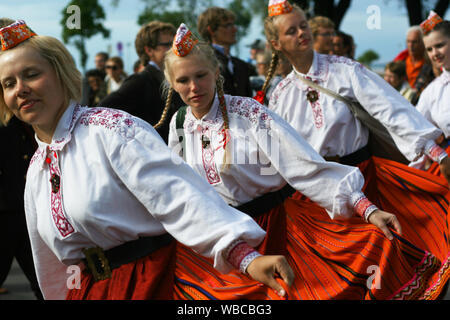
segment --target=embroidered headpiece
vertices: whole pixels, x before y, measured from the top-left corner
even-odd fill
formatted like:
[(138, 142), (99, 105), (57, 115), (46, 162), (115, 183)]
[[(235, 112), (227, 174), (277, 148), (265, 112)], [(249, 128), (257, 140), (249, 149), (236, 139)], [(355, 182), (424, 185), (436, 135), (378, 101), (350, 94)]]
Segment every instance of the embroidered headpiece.
[(198, 41), (198, 40), (193, 37), (192, 33), (184, 23), (182, 23), (178, 29), (173, 42), (173, 48), (172, 46), (173, 51), (177, 56), (182, 57), (183, 57), (190, 53), (190, 52)]
[(425, 35), (429, 33), (433, 30), (435, 26), (442, 22), (443, 22), (443, 20), (436, 12), (432, 11), (430, 11), (430, 13), (427, 19), (420, 24), (420, 26), (422, 30)]
[(292, 5), (286, 0), (271, 0), (269, 1), (268, 12), (269, 16), (275, 16), (287, 13), (290, 13), (293, 9)]
[(1, 51), (5, 51), (14, 47), (31, 37), (36, 35), (26, 24), (24, 20), (19, 20), (10, 25), (0, 29), (0, 33)]

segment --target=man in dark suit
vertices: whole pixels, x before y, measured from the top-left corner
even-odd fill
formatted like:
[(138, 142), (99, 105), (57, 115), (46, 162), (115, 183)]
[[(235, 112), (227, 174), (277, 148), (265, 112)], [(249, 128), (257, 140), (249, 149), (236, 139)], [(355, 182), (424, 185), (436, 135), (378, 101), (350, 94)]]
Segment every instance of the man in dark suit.
[(24, 208), (24, 194), (26, 173), (28, 168), (29, 163), (37, 147), (32, 128), (13, 116), (6, 127), (0, 125), (0, 144), (4, 152), (0, 158), (0, 287), (8, 276), (14, 257), (26, 276), (37, 299), (43, 299), (36, 277), (32, 255), (31, 246), (27, 229)]
[(230, 56), (230, 47), (236, 43), (236, 35), (237, 29), (235, 23), (235, 17), (234, 13), (223, 8), (215, 7), (210, 7), (198, 17), (198, 30), (201, 36), (206, 40), (211, 43), (215, 50), (216, 55), (221, 63), (221, 73), (224, 78), (224, 89), (225, 93), (237, 96), (243, 96), (252, 97), (252, 92), (250, 81), (250, 77), (252, 74), (252, 67), (246, 62), (236, 57)]
[[(165, 98), (163, 95), (163, 88), (164, 76), (163, 72), (164, 60), (164, 55), (171, 47), (174, 36), (176, 32), (176, 28), (171, 24), (158, 21), (153, 21), (143, 26), (138, 33), (136, 37), (135, 44), (136, 51), (145, 69), (139, 73), (132, 75), (126, 79), (120, 88), (103, 99), (98, 106), (121, 109), (146, 121), (152, 125), (158, 124), (165, 106)], [(156, 130), (167, 143), (169, 130), (169, 123), (172, 116), (183, 103), (178, 94), (174, 93), (171, 106), (166, 119), (163, 125)]]

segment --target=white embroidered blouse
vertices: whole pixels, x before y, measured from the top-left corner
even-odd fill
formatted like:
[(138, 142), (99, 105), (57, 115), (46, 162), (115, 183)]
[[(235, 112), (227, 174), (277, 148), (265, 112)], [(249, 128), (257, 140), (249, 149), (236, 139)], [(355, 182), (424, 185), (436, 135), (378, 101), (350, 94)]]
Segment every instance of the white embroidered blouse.
[(424, 153), (430, 152), (435, 144), (435, 140), (443, 133), (428, 121), (403, 97), (392, 87), (378, 75), (364, 67), (359, 63), (347, 58), (330, 55), (324, 55), (314, 52), (313, 64), (307, 74), (302, 74), (294, 70), (279, 84), (272, 94), (268, 107), (289, 123), (324, 157), (341, 156), (349, 155), (365, 146), (368, 141), (368, 129), (357, 119), (352, 114), (346, 104), (322, 92), (317, 92), (318, 100), (307, 99), (308, 93), (315, 90), (296, 77), (306, 77), (320, 85), (350, 99), (357, 100), (371, 115), (382, 123), (390, 133), (399, 149), (408, 160), (412, 161), (419, 158)]
[[(177, 112), (171, 120), (168, 143), (170, 147), (184, 155), (187, 163), (193, 167), (198, 174), (208, 181), (228, 204), (237, 206), (270, 192), (276, 191), (284, 187), (287, 183), (326, 209), (332, 219), (346, 219), (357, 213), (365, 217), (377, 208), (368, 202), (361, 190), (365, 181), (358, 168), (327, 162), (285, 121), (268, 109), (250, 98), (225, 95), (230, 129), (229, 133), (230, 139), (225, 138), (222, 131), (224, 122), (217, 95), (208, 113), (200, 119), (196, 119), (188, 106), (182, 130), (177, 133), (176, 124)], [(227, 151), (230, 155), (231, 165), (228, 169), (222, 170), (225, 140), (229, 145)], [(179, 142), (179, 136), (184, 132), (185, 146)]]
[(450, 138), (450, 71), (444, 69), (443, 73), (425, 88), (421, 95), (418, 103), (416, 107), (418, 111), (422, 113), (428, 120), (443, 131), (446, 138)]
[[(71, 103), (59, 122), (50, 145), (43, 143), (37, 138), (38, 148), (31, 161), (27, 176), (25, 195), (25, 206), (27, 221), (38, 279), (46, 299), (65, 299), (67, 291), (67, 266), (80, 263), (83, 256), (82, 249), (98, 246), (106, 250), (140, 237), (161, 235), (168, 232), (181, 242), (191, 247), (201, 254), (215, 259), (215, 268), (227, 273), (232, 267), (225, 258), (227, 250), (239, 238), (255, 248), (265, 236), (265, 232), (248, 216), (228, 206), (207, 183), (173, 153), (150, 125), (140, 119), (118, 110), (102, 108), (87, 108)], [(59, 188), (52, 188), (50, 180), (54, 173), (60, 176)]]

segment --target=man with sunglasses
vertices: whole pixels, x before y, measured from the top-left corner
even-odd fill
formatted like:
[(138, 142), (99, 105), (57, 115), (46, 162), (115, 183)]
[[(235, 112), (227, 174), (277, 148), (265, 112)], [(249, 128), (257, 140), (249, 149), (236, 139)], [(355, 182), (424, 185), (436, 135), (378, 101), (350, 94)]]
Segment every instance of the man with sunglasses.
[(254, 68), (244, 61), (236, 57), (230, 55), (230, 48), (237, 42), (236, 38), (237, 28), (235, 24), (235, 14), (227, 9), (216, 7), (210, 7), (199, 16), (198, 21), (198, 30), (203, 39), (211, 44), (214, 48), (217, 57), (221, 64), (221, 73), (224, 78), (224, 90), (226, 94), (237, 96), (243, 96), (252, 97), (252, 92), (250, 81), (250, 76), (255, 75)]
[[(165, 98), (162, 91), (162, 83), (164, 79), (163, 68), (163, 62), (165, 53), (171, 48), (176, 29), (172, 24), (159, 21), (153, 21), (142, 26), (135, 39), (135, 48), (142, 65), (145, 66), (144, 70), (127, 78), (117, 91), (111, 93), (99, 103), (99, 106), (120, 109), (128, 112), (154, 125), (160, 120), (165, 104)], [(172, 116), (183, 103), (177, 94), (174, 94), (167, 119), (171, 119)], [(166, 121), (163, 125), (156, 129), (167, 144), (169, 128), (169, 121)]]

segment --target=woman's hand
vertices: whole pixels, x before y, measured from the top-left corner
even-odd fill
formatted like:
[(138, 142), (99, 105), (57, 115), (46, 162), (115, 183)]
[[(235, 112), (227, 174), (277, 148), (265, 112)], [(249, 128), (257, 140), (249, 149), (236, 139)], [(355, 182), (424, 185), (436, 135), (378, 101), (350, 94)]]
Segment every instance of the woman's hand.
[(277, 292), (282, 298), (286, 293), (282, 286), (281, 286), (274, 277), (279, 276), (285, 282), (288, 287), (292, 285), (294, 278), (294, 274), (285, 257), (283, 256), (261, 256), (254, 259), (248, 266), (246, 271), (253, 279), (262, 283), (268, 286)]
[(369, 215), (368, 221), (379, 228), (386, 236), (389, 240), (393, 240), (393, 236), (390, 230), (389, 231), (389, 226), (393, 228), (400, 234), (402, 233), (400, 224), (396, 216), (392, 214), (378, 209)]
[(450, 186), (450, 157), (447, 156), (441, 161), (440, 166), (440, 170), (442, 174), (446, 179)]

